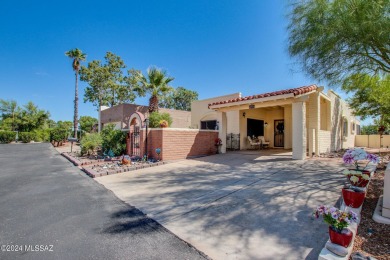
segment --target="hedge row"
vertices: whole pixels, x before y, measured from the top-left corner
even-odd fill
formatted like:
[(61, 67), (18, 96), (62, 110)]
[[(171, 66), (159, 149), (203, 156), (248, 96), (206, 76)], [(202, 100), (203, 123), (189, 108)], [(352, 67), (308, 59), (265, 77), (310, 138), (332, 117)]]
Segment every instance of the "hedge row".
[(66, 129), (59, 128), (55, 128), (50, 131), (50, 141), (59, 142), (67, 140), (68, 132)]
[[(32, 141), (41, 142), (51, 142), (53, 141), (58, 142), (65, 141), (67, 138), (68, 133), (67, 130), (59, 128), (55, 128), (57, 129), (52, 129), (36, 130), (32, 132), (19, 132), (18, 135), (18, 140), (19, 142), (28, 143)], [(10, 131), (0, 131), (0, 143), (9, 143), (16, 140), (16, 132)]]
[(35, 133), (31, 132), (19, 132), (18, 135), (18, 141), (25, 143), (28, 143), (34, 140), (36, 140), (36, 136)]
[(0, 131), (0, 143), (9, 143), (16, 140), (16, 132), (10, 131)]

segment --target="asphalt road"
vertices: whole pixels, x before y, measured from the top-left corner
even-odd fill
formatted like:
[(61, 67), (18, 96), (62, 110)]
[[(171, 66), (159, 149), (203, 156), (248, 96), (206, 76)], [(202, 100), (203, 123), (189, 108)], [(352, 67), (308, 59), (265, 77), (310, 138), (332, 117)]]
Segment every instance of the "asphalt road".
[(143, 213), (119, 200), (114, 194), (88, 177), (65, 159), (49, 144), (0, 144), (0, 259), (205, 259), (204, 255), (191, 246), (181, 240), (155, 221), (146, 217)]

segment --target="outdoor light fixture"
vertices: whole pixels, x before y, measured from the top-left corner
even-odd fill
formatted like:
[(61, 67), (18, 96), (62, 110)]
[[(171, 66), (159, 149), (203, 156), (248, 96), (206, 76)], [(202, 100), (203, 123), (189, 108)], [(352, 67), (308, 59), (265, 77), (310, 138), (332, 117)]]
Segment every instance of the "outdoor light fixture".
[(242, 112), (244, 113), (242, 114), (245, 119), (246, 113), (246, 112)]
[(266, 123), (265, 121), (264, 126), (267, 127), (268, 125), (267, 121)]

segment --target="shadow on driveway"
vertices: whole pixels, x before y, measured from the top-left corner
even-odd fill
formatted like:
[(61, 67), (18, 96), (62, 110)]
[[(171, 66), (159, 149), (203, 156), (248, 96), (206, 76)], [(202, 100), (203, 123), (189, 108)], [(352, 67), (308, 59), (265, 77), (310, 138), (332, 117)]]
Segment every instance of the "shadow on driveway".
[(282, 152), (276, 153), (269, 151), (236, 152), (206, 157), (194, 160), (187, 160), (130, 173), (108, 176), (96, 179), (123, 200), (135, 206), (177, 235), (214, 259), (316, 259), (327, 239), (327, 226), (321, 222), (312, 218), (312, 211), (320, 204), (335, 205), (340, 197), (340, 191), (345, 179), (340, 172), (340, 164), (334, 162), (317, 160), (297, 161), (291, 160), (288, 154)]

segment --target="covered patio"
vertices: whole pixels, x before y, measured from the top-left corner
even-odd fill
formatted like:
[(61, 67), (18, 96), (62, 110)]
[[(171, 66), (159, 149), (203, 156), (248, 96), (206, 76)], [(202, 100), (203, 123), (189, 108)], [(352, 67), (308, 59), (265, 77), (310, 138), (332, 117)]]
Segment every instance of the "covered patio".
[(321, 153), (320, 140), (330, 143), (331, 134), (330, 130), (331, 126), (331, 101), (327, 96), (322, 93), (323, 87), (318, 87), (314, 85), (267, 93), (247, 97), (243, 97), (221, 101), (209, 104), (209, 109), (213, 110), (217, 113), (217, 117), (219, 136), (222, 140), (221, 152), (226, 153), (226, 139), (228, 126), (240, 135), (240, 149), (245, 150), (251, 147), (248, 141), (248, 136), (255, 137), (264, 136), (265, 141), (269, 141), (269, 146), (273, 148), (288, 149), (292, 149), (292, 158), (302, 160), (308, 156)]

